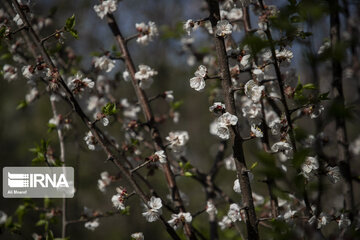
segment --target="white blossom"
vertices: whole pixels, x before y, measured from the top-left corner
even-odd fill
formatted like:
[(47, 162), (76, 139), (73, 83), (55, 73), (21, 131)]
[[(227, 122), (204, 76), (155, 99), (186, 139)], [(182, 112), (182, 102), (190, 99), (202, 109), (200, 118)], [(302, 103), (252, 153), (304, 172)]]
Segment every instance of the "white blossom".
[(125, 208), (123, 194), (122, 196), (119, 192), (118, 194), (112, 196), (111, 200), (112, 202), (114, 207), (118, 209), (124, 210)]
[(166, 140), (170, 142), (170, 147), (175, 153), (179, 153), (183, 151), (185, 145), (189, 139), (189, 137), (188, 132), (184, 131), (174, 131), (176, 132), (171, 132), (170, 131), (169, 136), (166, 137)]
[(338, 223), (338, 225), (340, 229), (344, 229), (348, 228), (351, 224), (351, 220), (346, 216), (343, 214), (341, 214), (340, 219)]
[(263, 71), (261, 69), (257, 68), (253, 70), (253, 74), (255, 75), (257, 81), (260, 82), (264, 80), (264, 76), (265, 76)]
[(284, 217), (283, 215), (285, 221), (288, 222), (293, 219), (295, 215), (297, 212), (297, 211), (289, 209), (284, 215)]
[(243, 15), (242, 9), (238, 8), (232, 8), (227, 14), (226, 16), (228, 20), (233, 21), (240, 19), (244, 16)]
[(22, 74), (26, 79), (31, 80), (35, 80), (33, 79), (37, 76), (33, 73), (35, 73), (35, 71), (31, 65), (26, 65), (28, 66), (24, 66), (22, 69)]
[(103, 17), (109, 13), (112, 13), (116, 11), (117, 7), (116, 2), (116, 0), (104, 0), (106, 1), (102, 1), (101, 4), (97, 5), (94, 6), (94, 9), (98, 16), (102, 19), (105, 18)]
[(240, 64), (240, 69), (243, 70), (249, 69), (251, 66), (252, 65), (250, 59), (251, 61), (251, 56), (249, 53), (248, 55), (244, 55), (241, 59)]
[(120, 100), (120, 104), (123, 109), (123, 113), (124, 117), (128, 118), (132, 120), (137, 120), (137, 115), (141, 110), (140, 106), (136, 105), (134, 105), (130, 104), (126, 98)]
[(241, 193), (241, 189), (239, 179), (237, 179), (234, 181), (233, 190), (237, 193)]
[(236, 167), (235, 160), (233, 156), (230, 156), (224, 159), (225, 166), (225, 169), (233, 171), (236, 171)]
[(129, 82), (131, 79), (129, 72), (126, 70), (125, 70), (122, 75), (123, 78), (125, 82)]
[(245, 88), (245, 93), (249, 99), (250, 98), (253, 102), (259, 102), (265, 89), (265, 87), (263, 86), (259, 86), (254, 82), (256, 81), (250, 80), (245, 85), (244, 90)]
[(160, 150), (154, 153), (154, 156), (155, 154), (158, 158), (160, 163), (166, 163), (167, 161), (165, 153), (163, 150)]
[(243, 117), (246, 117), (249, 121), (252, 124), (260, 125), (258, 124), (260, 124), (262, 120), (262, 116), (261, 105), (260, 103), (255, 103), (250, 100), (247, 97), (243, 96), (249, 101), (245, 103), (242, 107)]
[(105, 71), (108, 72), (112, 71), (112, 70), (115, 66), (115, 60), (110, 59), (108, 56), (103, 56), (99, 57), (94, 57), (94, 65), (95, 67)]
[(324, 41), (322, 45), (320, 47), (317, 53), (319, 55), (323, 54), (325, 51), (331, 47), (331, 45), (330, 41)]
[(97, 218), (92, 221), (90, 221), (86, 222), (84, 226), (86, 226), (84, 227), (90, 230), (93, 231), (98, 227), (99, 227), (100, 223), (99, 224), (99, 219)]
[(316, 156), (314, 157), (309, 157), (311, 156), (307, 157), (306, 157), (305, 161), (301, 166), (302, 172), (304, 176), (304, 177), (309, 178), (312, 172), (318, 169), (319, 167), (319, 163)]
[(329, 178), (331, 182), (335, 184), (336, 183), (341, 180), (341, 175), (340, 170), (338, 166), (333, 167), (329, 166), (327, 166), (326, 169), (327, 172), (326, 173)]
[(145, 212), (142, 213), (142, 214), (146, 219), (149, 222), (153, 222), (157, 220), (162, 213), (162, 202), (160, 198), (155, 198), (157, 197), (152, 196), (145, 206)]
[(236, 125), (238, 121), (238, 118), (234, 115), (230, 114), (229, 112), (225, 112), (225, 113), (221, 115), (218, 119), (218, 122), (225, 125), (229, 126), (230, 125)]
[(231, 114), (227, 112), (226, 112), (220, 116), (216, 121), (216, 135), (223, 139), (229, 139), (230, 135), (230, 131), (228, 127), (228, 126), (237, 124), (238, 118), (234, 115)]
[(205, 87), (205, 78), (207, 74), (207, 68), (204, 66), (202, 65), (201, 64), (195, 72), (195, 77), (191, 78), (190, 81), (190, 87), (195, 89), (196, 91), (200, 91), (204, 89)]
[(144, 234), (142, 232), (139, 232), (131, 234), (131, 238), (135, 240), (144, 240)]
[(171, 218), (168, 222), (168, 224), (176, 230), (177, 229), (181, 226), (186, 223), (191, 223), (192, 219), (192, 217), (190, 213), (188, 212), (181, 212), (178, 214), (173, 214), (172, 213)]
[(25, 97), (26, 102), (29, 103), (33, 102), (39, 95), (39, 92), (37, 88), (36, 87), (32, 87), (29, 93), (26, 94)]
[(271, 149), (274, 152), (281, 152), (285, 154), (288, 158), (292, 158), (293, 153), (293, 149), (289, 143), (280, 141), (281, 142), (274, 143)]
[(14, 67), (8, 64), (5, 64), (3, 67), (3, 75), (4, 79), (8, 81), (9, 82), (10, 82), (16, 79), (18, 75), (17, 73), (17, 69)]
[(329, 218), (325, 213), (321, 212), (318, 218), (314, 215), (308, 220), (308, 222), (310, 225), (314, 225), (316, 224), (317, 229), (319, 229), (323, 226), (324, 226), (328, 224), (330, 219)]
[(13, 19), (14, 22), (19, 26), (20, 26), (24, 23), (23, 22), (19, 14), (16, 14), (14, 18)]
[(105, 118), (102, 118), (101, 123), (102, 121), (103, 126), (108, 126), (109, 122), (109, 119), (107, 117), (103, 117)]
[(232, 25), (226, 20), (221, 20), (217, 22), (216, 29), (216, 35), (219, 36), (223, 37), (227, 35), (230, 35), (232, 32)]
[(154, 70), (149, 67), (149, 66), (141, 64), (140, 66), (139, 64), (139, 71), (135, 73), (135, 79), (139, 81), (139, 85), (142, 89), (146, 89), (150, 87), (153, 82), (153, 78), (152, 77), (158, 74), (157, 71)]
[(278, 61), (283, 62), (287, 64), (290, 63), (292, 58), (293, 58), (293, 54), (290, 50), (286, 49), (282, 49), (281, 51), (277, 50), (276, 51), (276, 57), (280, 60)]
[(207, 200), (206, 211), (209, 215), (211, 219), (214, 219), (218, 212), (217, 208), (216, 207), (213, 203), (213, 202), (209, 200), (208, 202)]
[(173, 91), (171, 90), (167, 91), (164, 92), (165, 98), (165, 100), (170, 103), (173, 102), (174, 98)]
[(69, 84), (68, 84), (70, 89), (75, 93), (80, 93), (84, 91), (85, 89), (89, 88), (93, 88), (95, 85), (94, 81), (88, 78), (83, 78), (82, 74), (81, 73), (77, 73), (76, 75), (69, 78), (68, 80)]
[(229, 216), (224, 216), (221, 221), (219, 221), (218, 225), (220, 226), (221, 230), (223, 230), (227, 228), (230, 228), (232, 226), (232, 222), (231, 218), (227, 217)]
[(90, 151), (91, 150), (95, 150), (95, 148), (96, 140), (91, 131), (89, 131), (84, 138), (85, 141)]
[(195, 31), (198, 26), (192, 19), (188, 19), (184, 24), (183, 28), (187, 33), (190, 37), (192, 31), (193, 31), (194, 29)]
[(100, 174), (100, 179), (98, 179), (98, 187), (101, 192), (105, 192), (107, 186), (110, 185), (110, 184), (112, 180), (110, 177), (108, 172), (105, 171)]
[(209, 107), (209, 111), (211, 112), (215, 112), (215, 113), (219, 112), (222, 113), (225, 109), (225, 105), (223, 103), (219, 102), (214, 102), (212, 106)]
[(313, 119), (318, 118), (320, 115), (324, 110), (324, 106), (320, 104), (318, 104), (314, 106), (311, 109), (310, 118)]
[(7, 220), (7, 214), (5, 212), (1, 211), (0, 212), (0, 225), (4, 224)]
[(241, 221), (241, 212), (240, 212), (241, 210), (238, 204), (234, 203), (230, 205), (230, 208), (227, 215), (231, 220), (232, 222), (236, 222), (237, 220)]
[(148, 24), (143, 23), (145, 22), (140, 23), (136, 23), (136, 29), (139, 33), (138, 37), (136, 41), (141, 44), (143, 45), (147, 45), (149, 42), (153, 40), (153, 38), (159, 35), (158, 30), (158, 29), (155, 23), (151, 21), (149, 21)]
[(254, 135), (256, 137), (261, 138), (263, 137), (263, 133), (259, 127), (254, 124), (252, 124), (251, 127), (251, 131)]
[(353, 155), (359, 155), (360, 153), (360, 136), (359, 136), (350, 144), (349, 149)]

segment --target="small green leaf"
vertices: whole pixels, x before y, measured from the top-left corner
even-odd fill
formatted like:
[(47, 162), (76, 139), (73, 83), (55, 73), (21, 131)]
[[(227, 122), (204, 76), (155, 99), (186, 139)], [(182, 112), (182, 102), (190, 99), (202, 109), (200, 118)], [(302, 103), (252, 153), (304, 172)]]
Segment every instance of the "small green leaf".
[(25, 108), (27, 106), (27, 102), (24, 100), (22, 101), (17, 105), (16, 110), (19, 110)]
[(256, 162), (252, 164), (250, 168), (250, 170), (254, 169), (258, 164), (258, 162)]
[(44, 197), (44, 208), (49, 208), (51, 203), (51, 199), (46, 197), (45, 199)]
[(111, 115), (113, 115), (117, 113), (117, 111), (116, 104), (114, 103), (107, 103), (102, 109), (102, 113), (108, 116)]
[(72, 29), (70, 31), (69, 29), (69, 33), (76, 39), (80, 39), (79, 38), (77, 30)]
[(122, 210), (121, 209), (121, 214), (124, 215), (129, 216), (130, 214), (130, 206), (126, 206), (126, 208)]
[(316, 89), (316, 86), (314, 84), (310, 83), (303, 85), (303, 89)]
[(182, 105), (184, 103), (183, 100), (181, 100), (171, 103), (171, 106), (173, 110), (178, 110)]
[(72, 30), (75, 26), (75, 17), (74, 13), (71, 17), (66, 20), (65, 30), (67, 31)]
[(49, 133), (56, 129), (58, 127), (54, 124), (50, 123), (48, 123), (48, 133)]
[(184, 176), (189, 177), (195, 176), (190, 172), (186, 172), (185, 171)]
[(36, 226), (42, 226), (48, 223), (47, 222), (47, 221), (43, 219), (39, 220), (36, 224)]
[(47, 235), (46, 240), (54, 240), (54, 237), (52, 231), (50, 230)]

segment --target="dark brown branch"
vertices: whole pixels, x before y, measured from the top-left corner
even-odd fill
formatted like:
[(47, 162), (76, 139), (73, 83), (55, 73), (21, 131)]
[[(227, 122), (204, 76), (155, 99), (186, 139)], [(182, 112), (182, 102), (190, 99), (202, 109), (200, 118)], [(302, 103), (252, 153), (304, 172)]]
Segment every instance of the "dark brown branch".
[[(233, 155), (236, 163), (237, 173), (241, 188), (242, 201), (246, 209), (245, 211), (249, 217), (246, 220), (248, 238), (256, 240), (259, 239), (256, 214), (253, 201), (251, 187), (244, 156), (243, 145), (243, 139), (240, 134), (240, 126), (239, 122), (236, 126), (231, 128)], [(224, 95), (224, 100), (227, 112), (237, 116), (237, 113), (235, 103), (234, 96), (231, 90), (232, 89), (231, 74), (230, 76), (229, 66), (226, 49), (223, 37), (214, 35), (215, 46), (220, 68), (221, 83)], [(214, 29), (220, 19), (219, 2), (215, 0), (207, 0), (210, 13), (210, 21)]]
[[(140, 87), (137, 80), (135, 78), (136, 69), (127, 47), (125, 40), (122, 35), (113, 15), (108, 13), (107, 18), (108, 24), (118, 44), (124, 57), (126, 66), (130, 74), (135, 92), (143, 112), (147, 123), (150, 128), (151, 136), (154, 142), (155, 147), (156, 151), (163, 150), (166, 152), (160, 133), (156, 126), (155, 126), (153, 113), (146, 95), (144, 91)], [(162, 165), (167, 183), (171, 193), (172, 198), (177, 208), (182, 212), (186, 212), (185, 208), (180, 195), (175, 179), (174, 175), (171, 169), (168, 161)], [(190, 225), (186, 223), (184, 227), (186, 235), (190, 239), (197, 239), (193, 232)]]
[[(336, 116), (335, 122), (336, 126), (337, 152), (337, 158), (338, 164), (340, 168), (341, 173), (344, 178), (346, 182), (345, 197), (346, 205), (346, 209), (351, 211), (354, 215), (355, 206), (352, 180), (351, 173), (350, 160), (351, 158), (348, 145), (348, 141), (346, 124), (346, 120), (344, 116)], [(342, 78), (342, 69), (341, 62), (334, 57), (332, 60), (333, 91), (334, 99), (334, 104), (338, 105), (340, 108), (345, 109), (345, 100), (343, 91)], [(340, 27), (339, 8), (340, 6), (337, 0), (328, 0), (330, 9), (330, 33), (331, 45), (332, 49), (335, 49), (341, 41), (340, 34)]]

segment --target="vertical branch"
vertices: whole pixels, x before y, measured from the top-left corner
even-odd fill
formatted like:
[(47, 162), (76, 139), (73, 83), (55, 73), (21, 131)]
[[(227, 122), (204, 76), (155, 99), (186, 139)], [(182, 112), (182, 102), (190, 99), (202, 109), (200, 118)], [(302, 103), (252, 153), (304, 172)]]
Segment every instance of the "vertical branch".
[[(243, 145), (243, 139), (240, 134), (240, 128), (239, 123), (236, 126), (231, 128), (233, 155), (235, 159), (237, 169), (237, 173), (241, 188), (242, 200), (246, 212), (248, 217), (246, 220), (248, 239), (259, 239), (257, 223), (257, 219), (252, 196), (252, 191), (244, 156)], [(218, 36), (214, 33), (214, 40), (220, 69), (221, 83), (224, 95), (224, 100), (227, 112), (234, 115), (237, 115), (233, 92), (231, 91), (232, 85), (227, 55), (224, 40), (223, 38)], [(217, 23), (220, 19), (219, 2), (215, 0), (207, 0), (210, 13), (210, 20), (213, 28), (215, 28)]]
[[(61, 126), (57, 126), (57, 131), (60, 149), (60, 160), (61, 162), (63, 167), (65, 167), (65, 149), (64, 138), (63, 133), (60, 127)], [(64, 238), (66, 237), (66, 225), (67, 227), (66, 220), (66, 198), (63, 198), (62, 201), (62, 226), (61, 237)], [(54, 101), (50, 100), (52, 110), (54, 118), (56, 119), (58, 116), (57, 109)]]
[[(159, 131), (155, 125), (154, 118), (148, 99), (144, 91), (140, 87), (135, 77), (136, 69), (126, 43), (126, 41), (122, 35), (120, 30), (113, 15), (108, 13), (107, 17), (107, 21), (110, 28), (120, 48), (124, 58), (126, 66), (130, 74), (133, 86), (140, 105), (144, 114), (147, 124), (150, 128), (151, 136), (154, 142), (155, 148), (157, 150), (165, 150), (165, 148)], [(177, 208), (182, 212), (186, 211), (177, 186), (174, 175), (171, 169), (168, 161), (162, 165), (167, 183), (170, 189), (171, 195), (174, 202)], [(189, 239), (197, 239), (193, 232), (190, 225), (186, 222), (185, 227), (185, 232)]]
[[(280, 91), (281, 97), (281, 101), (284, 108), (285, 116), (289, 127), (289, 131), (288, 132), (292, 146), (294, 150), (295, 153), (296, 151), (296, 144), (295, 137), (293, 129), (293, 124), (291, 118), (291, 114), (287, 103), (285, 94), (284, 89), (284, 82), (281, 73), (278, 60), (277, 59), (276, 55), (275, 46), (269, 26), (265, 29), (265, 33), (270, 44), (270, 49), (273, 61), (274, 61), (273, 65), (274, 65), (276, 76), (278, 83)], [(263, 0), (259, 0), (260, 5), (263, 10), (265, 10), (265, 4), (264, 6)]]
[[(341, 172), (346, 182), (345, 196), (346, 206), (346, 210), (351, 210), (353, 214), (354, 212), (355, 205), (354, 200), (353, 189), (351, 173), (350, 160), (350, 155), (348, 145), (348, 140), (346, 128), (346, 120), (344, 116), (338, 116), (341, 114), (337, 114), (335, 121), (336, 127), (337, 150), (337, 154), (338, 162)], [(334, 100), (334, 104), (340, 109), (345, 109), (345, 100), (343, 91), (342, 80), (342, 69), (341, 62), (333, 56), (332, 61), (333, 90)], [(330, 14), (330, 35), (332, 52), (334, 53), (336, 48), (340, 46), (339, 45), (341, 40), (340, 35), (340, 31), (339, 4), (337, 0), (329, 0)]]

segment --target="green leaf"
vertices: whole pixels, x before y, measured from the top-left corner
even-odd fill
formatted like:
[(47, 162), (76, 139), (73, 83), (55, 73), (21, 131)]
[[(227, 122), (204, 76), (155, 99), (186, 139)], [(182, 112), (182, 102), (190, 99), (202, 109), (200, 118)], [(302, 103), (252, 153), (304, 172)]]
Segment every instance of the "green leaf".
[(303, 85), (303, 89), (316, 89), (316, 86), (314, 84), (310, 83)]
[(12, 225), (12, 220), (13, 220), (12, 216), (10, 216), (6, 219), (5, 223), (5, 227), (8, 228)]
[(49, 208), (51, 203), (51, 199), (46, 197), (45, 199), (44, 197), (44, 208)]
[(47, 235), (46, 238), (46, 240), (54, 240), (54, 237), (52, 231), (50, 230)]
[(6, 53), (2, 55), (1, 54), (0, 60), (8, 60), (12, 58), (12, 57), (11, 53)]
[(258, 164), (258, 162), (256, 162), (252, 164), (250, 168), (250, 170), (254, 169)]
[(75, 20), (75, 15), (71, 15), (73, 16), (71, 17), (66, 20), (66, 24), (65, 25), (64, 30), (68, 32), (76, 39), (78, 39), (79, 38), (77, 30), (74, 29), (76, 21)]
[(36, 224), (36, 226), (42, 226), (47, 224), (49, 222), (46, 220), (43, 219), (39, 220)]
[(126, 206), (126, 208), (120, 211), (122, 215), (124, 215), (129, 216), (130, 214), (130, 206)]
[(27, 102), (24, 100), (22, 101), (17, 105), (16, 110), (19, 110), (25, 108), (27, 106)]
[(75, 26), (75, 17), (74, 13), (71, 17), (66, 20), (65, 29), (67, 31), (72, 30)]
[(181, 100), (171, 103), (171, 107), (173, 110), (177, 110), (183, 105), (184, 101), (182, 100)]
[(50, 123), (48, 123), (48, 133), (49, 133), (56, 129), (58, 127), (54, 124)]
[(186, 172), (185, 171), (184, 176), (189, 177), (195, 176), (190, 172)]
[(77, 30), (73, 29), (69, 30), (69, 32), (75, 39), (79, 39), (79, 38)]
[(102, 113), (106, 115), (107, 116), (116, 114), (117, 112), (116, 104), (114, 103), (107, 103), (102, 109)]
[(19, 223), (21, 223), (24, 215), (25, 215), (26, 210), (26, 206), (24, 205), (19, 205), (15, 212), (16, 216), (17, 215)]

